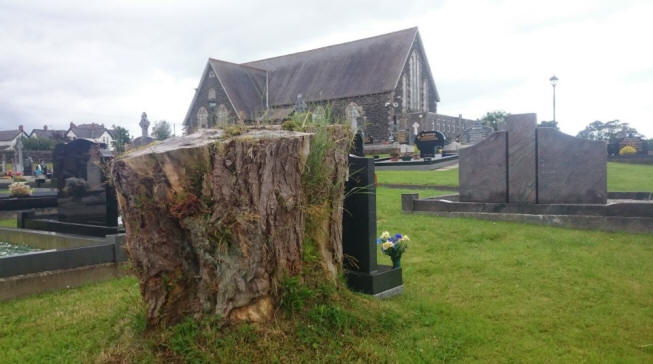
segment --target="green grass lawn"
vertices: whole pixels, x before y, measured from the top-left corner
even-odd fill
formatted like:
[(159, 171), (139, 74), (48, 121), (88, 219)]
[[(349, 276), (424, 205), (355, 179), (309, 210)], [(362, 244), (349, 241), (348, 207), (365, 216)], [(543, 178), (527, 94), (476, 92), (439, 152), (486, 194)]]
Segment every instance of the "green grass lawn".
[(376, 170), (377, 183), (390, 184), (426, 185), (458, 186), (458, 168), (446, 170), (417, 171)]
[[(653, 166), (649, 165), (641, 165), (609, 162), (607, 166), (608, 187), (608, 191), (624, 191), (647, 192), (653, 192)], [(378, 183), (396, 184), (429, 185), (458, 186), (458, 168), (442, 171), (438, 170), (428, 171), (386, 171), (380, 170), (376, 172)]]
[(17, 224), (15, 217), (14, 219), (0, 219), (0, 227), (10, 227), (14, 228), (18, 225)]
[(653, 165), (643, 165), (609, 162), (608, 165), (608, 191), (630, 191), (653, 192)]
[[(68, 290), (0, 303), (0, 361), (21, 363), (32, 362), (152, 361), (295, 362), (402, 362), (652, 362), (653, 358), (653, 235), (586, 231), (513, 223), (400, 214), (400, 193), (417, 191), (379, 188), (377, 195), (378, 229), (410, 234), (411, 244), (403, 259), (404, 292), (401, 296), (381, 301), (360, 295), (343, 295), (344, 300), (330, 303), (313, 302), (289, 321), (281, 310), (276, 321), (264, 326), (242, 325), (219, 330), (210, 322), (189, 322), (155, 334), (143, 335), (143, 311), (136, 280), (130, 277)], [(421, 197), (449, 192), (418, 191)], [(379, 254), (379, 262), (390, 264), (389, 258)]]

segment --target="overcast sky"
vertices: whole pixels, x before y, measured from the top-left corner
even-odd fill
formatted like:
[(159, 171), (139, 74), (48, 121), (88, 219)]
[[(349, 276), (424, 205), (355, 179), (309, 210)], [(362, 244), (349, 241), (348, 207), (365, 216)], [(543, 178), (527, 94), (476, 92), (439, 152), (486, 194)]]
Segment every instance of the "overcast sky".
[(555, 74), (558, 78), (556, 115), (562, 130), (574, 135), (591, 121), (620, 119), (653, 138), (653, 49), (651, 45), (653, 1), (407, 1), (256, 1), (0, 1), (0, 130), (23, 124), (29, 133), (33, 127), (67, 128), (69, 123), (96, 122), (126, 126), (134, 136), (141, 135), (137, 124), (144, 110), (152, 121), (165, 119), (176, 124), (177, 135), (208, 57), (238, 62), (260, 59), (418, 26), (441, 98), (439, 113), (477, 119), (487, 111), (504, 110), (512, 113), (537, 112), (539, 121), (552, 119), (552, 88), (548, 79)]

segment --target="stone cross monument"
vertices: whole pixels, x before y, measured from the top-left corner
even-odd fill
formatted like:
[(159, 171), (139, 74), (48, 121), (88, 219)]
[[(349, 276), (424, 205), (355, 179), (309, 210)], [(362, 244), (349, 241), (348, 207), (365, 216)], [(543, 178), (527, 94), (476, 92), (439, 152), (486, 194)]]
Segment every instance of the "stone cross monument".
[(24, 170), (23, 165), (23, 148), (22, 137), (19, 137), (16, 142), (15, 145), (15, 150), (14, 157), (15, 161), (14, 164), (14, 168), (15, 172), (19, 172), (19, 173), (23, 174)]
[(142, 137), (149, 137), (148, 133), (148, 129), (150, 125), (150, 123), (147, 117), (147, 116), (146, 112), (143, 112), (141, 116), (141, 120), (139, 124), (140, 128), (141, 126), (142, 133)]

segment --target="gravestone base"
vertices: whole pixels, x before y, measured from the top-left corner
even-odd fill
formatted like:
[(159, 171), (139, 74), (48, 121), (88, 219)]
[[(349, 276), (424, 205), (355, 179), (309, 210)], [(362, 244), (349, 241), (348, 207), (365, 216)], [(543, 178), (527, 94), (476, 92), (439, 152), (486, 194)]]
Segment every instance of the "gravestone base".
[(605, 204), (538, 204), (516, 203), (464, 202), (459, 201), (459, 195), (449, 195), (420, 199), (418, 194), (402, 194), (402, 211), (409, 213), (426, 213), (438, 216), (459, 218), (463, 217), (489, 220), (521, 222), (534, 224), (592, 230), (613, 231), (622, 231), (640, 233), (653, 233), (653, 201), (650, 194), (637, 192), (623, 192), (610, 194), (611, 199)]
[[(398, 268), (394, 269), (390, 266), (382, 265), (378, 265), (376, 270), (369, 273), (346, 270), (346, 278), (348, 287), (354, 291), (377, 296), (385, 298), (400, 294), (403, 290), (402, 268)], [(397, 288), (402, 287), (402, 289)]]

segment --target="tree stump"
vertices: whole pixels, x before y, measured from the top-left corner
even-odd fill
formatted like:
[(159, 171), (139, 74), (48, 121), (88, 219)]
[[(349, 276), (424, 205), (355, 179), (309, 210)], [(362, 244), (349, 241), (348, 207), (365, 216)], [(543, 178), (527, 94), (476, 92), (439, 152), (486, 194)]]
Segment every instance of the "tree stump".
[[(319, 157), (330, 172), (324, 176), (324, 184), (332, 187), (329, 198), (311, 202), (306, 191), (306, 164), (310, 154), (313, 134), (275, 129), (249, 129), (236, 136), (225, 136), (223, 130), (207, 130), (133, 150), (115, 160), (112, 167), (112, 175), (127, 235), (127, 247), (146, 307), (146, 314), (149, 327), (178, 322), (189, 316), (197, 318), (210, 314), (217, 314), (229, 321), (262, 321), (270, 318), (278, 302), (279, 284), (283, 277), (302, 274), (302, 254), (306, 236), (317, 245), (325, 279), (334, 280), (342, 268), (342, 233), (341, 226), (344, 180), (347, 167), (348, 130), (337, 126), (327, 133), (335, 146)], [(317, 214), (311, 203), (328, 206)], [(312, 228), (305, 229), (307, 218)]]

